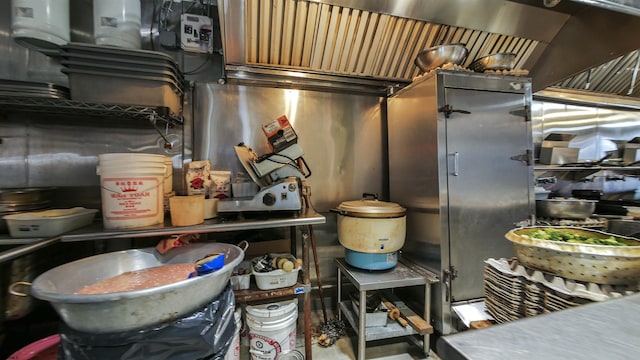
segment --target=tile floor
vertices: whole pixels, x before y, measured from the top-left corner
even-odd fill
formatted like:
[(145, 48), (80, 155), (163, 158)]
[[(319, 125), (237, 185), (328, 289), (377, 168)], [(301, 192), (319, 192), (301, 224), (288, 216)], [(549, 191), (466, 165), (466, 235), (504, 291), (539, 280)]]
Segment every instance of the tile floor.
[[(423, 352), (422, 348), (405, 338), (394, 338), (367, 342), (366, 358), (373, 360), (440, 360), (440, 358), (432, 351), (427, 358)], [(358, 339), (352, 331), (347, 331), (347, 334), (338, 339), (334, 344), (328, 347), (324, 347), (317, 344), (317, 340), (315, 336), (312, 339), (312, 355), (314, 360), (352, 360), (356, 359), (356, 352), (358, 344)], [(248, 340), (244, 339), (241, 345), (241, 360), (246, 360), (250, 358), (248, 354), (249, 348)], [(300, 330), (298, 329), (297, 349), (304, 355), (304, 339)], [(323, 322), (322, 314), (319, 312), (312, 315), (312, 323), (315, 327)], [(327, 316), (331, 319), (332, 313), (328, 312)], [(297, 327), (301, 326), (300, 322)]]

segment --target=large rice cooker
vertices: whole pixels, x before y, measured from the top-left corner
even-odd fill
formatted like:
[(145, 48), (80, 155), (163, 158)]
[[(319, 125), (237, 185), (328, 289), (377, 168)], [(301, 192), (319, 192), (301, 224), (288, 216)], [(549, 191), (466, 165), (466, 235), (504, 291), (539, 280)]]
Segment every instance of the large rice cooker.
[(404, 244), (406, 232), (406, 209), (396, 203), (380, 201), (376, 195), (364, 194), (362, 200), (347, 201), (340, 204), (334, 212), (338, 213), (337, 219), (338, 237), (341, 244), (345, 249), (345, 259), (347, 263), (355, 267), (371, 270), (381, 270), (393, 268), (397, 264), (398, 252)]

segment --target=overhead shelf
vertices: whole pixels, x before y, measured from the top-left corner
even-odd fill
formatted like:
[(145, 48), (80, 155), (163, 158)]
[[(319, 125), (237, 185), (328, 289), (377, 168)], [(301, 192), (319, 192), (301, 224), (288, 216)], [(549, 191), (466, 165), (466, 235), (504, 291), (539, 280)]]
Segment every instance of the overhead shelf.
[(110, 104), (92, 103), (56, 98), (13, 96), (6, 96), (0, 96), (0, 110), (5, 111), (9, 110), (13, 111), (47, 113), (76, 116), (105, 117), (111, 118), (134, 119), (148, 121), (154, 124), (158, 121), (164, 122), (175, 125), (183, 125), (183, 120), (182, 116), (172, 114), (167, 107), (157, 106), (142, 106)]
[(534, 166), (534, 170), (539, 171), (595, 171), (609, 170), (618, 171), (633, 171), (640, 170), (640, 166), (579, 166), (575, 166), (549, 165), (543, 165), (537, 164)]

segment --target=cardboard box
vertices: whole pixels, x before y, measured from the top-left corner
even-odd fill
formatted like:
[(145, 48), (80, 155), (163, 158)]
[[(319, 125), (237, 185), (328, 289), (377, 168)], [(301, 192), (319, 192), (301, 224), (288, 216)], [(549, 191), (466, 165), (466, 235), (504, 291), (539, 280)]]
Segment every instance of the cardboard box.
[(565, 148), (569, 147), (569, 142), (577, 136), (572, 134), (555, 133), (551, 133), (544, 139), (541, 146), (544, 148), (555, 148), (553, 147)]
[(262, 125), (262, 129), (266, 136), (273, 152), (278, 152), (296, 143), (297, 143), (297, 135), (286, 116), (284, 114), (275, 120), (270, 121)]
[(544, 147), (540, 149), (539, 164), (556, 165), (560, 165), (568, 163), (574, 163), (578, 161), (579, 153), (579, 148), (560, 147), (556, 147), (548, 148)]
[(631, 140), (624, 145), (623, 162), (627, 164), (635, 162), (640, 160), (640, 137), (636, 137)]
[(623, 158), (623, 162), (626, 164), (632, 163), (638, 161), (640, 161), (640, 147), (625, 147), (624, 152)]

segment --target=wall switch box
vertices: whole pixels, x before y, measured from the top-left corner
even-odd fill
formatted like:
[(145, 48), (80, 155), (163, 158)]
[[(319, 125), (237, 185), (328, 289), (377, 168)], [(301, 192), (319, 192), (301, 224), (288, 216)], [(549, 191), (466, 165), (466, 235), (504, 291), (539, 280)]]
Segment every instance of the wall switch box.
[(181, 32), (180, 36), (181, 42), (181, 48), (186, 51), (202, 53), (213, 53), (213, 43), (212, 34), (213, 36), (212, 22), (211, 18), (206, 16), (191, 14), (181, 14)]

